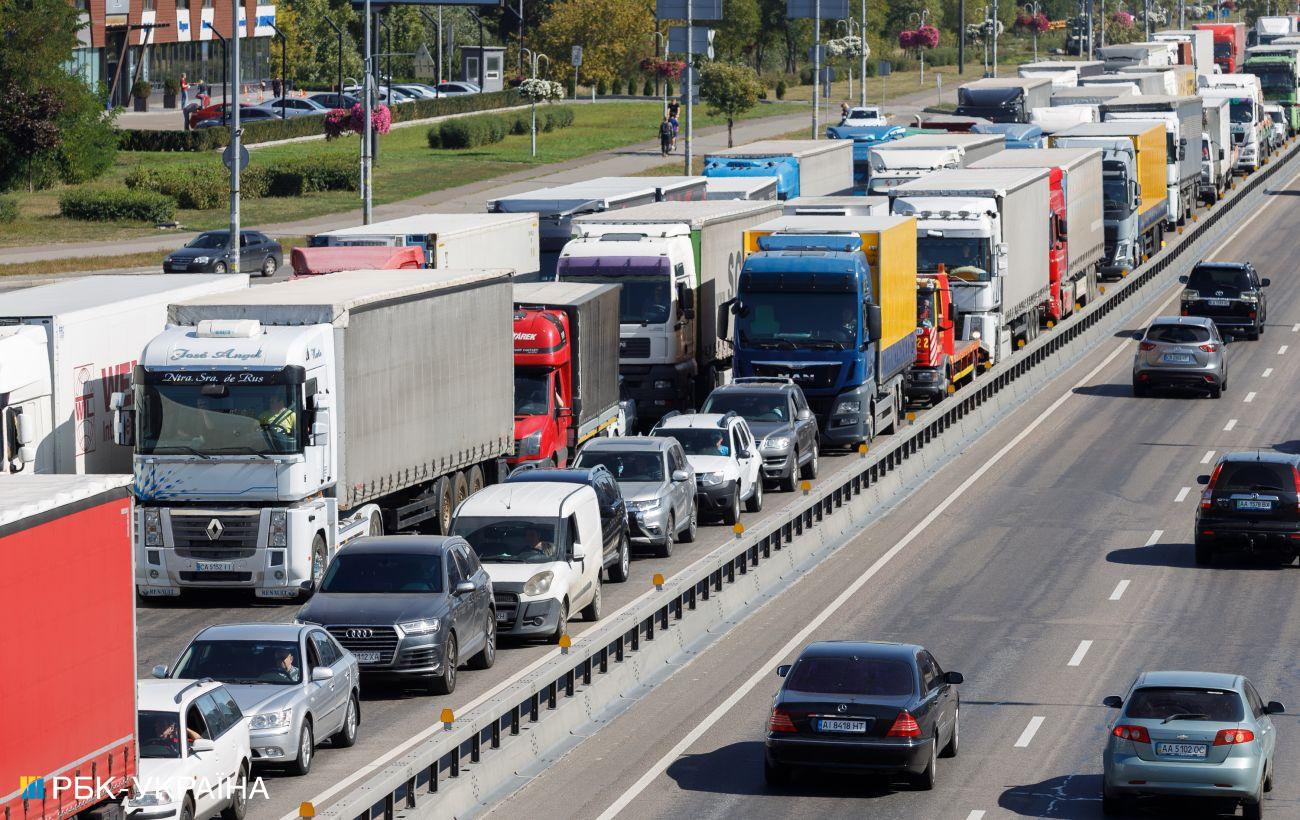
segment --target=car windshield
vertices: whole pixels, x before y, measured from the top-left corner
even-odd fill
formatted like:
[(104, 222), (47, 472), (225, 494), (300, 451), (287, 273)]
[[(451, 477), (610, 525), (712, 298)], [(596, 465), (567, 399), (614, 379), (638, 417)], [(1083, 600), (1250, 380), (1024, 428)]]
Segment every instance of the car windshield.
[(1230, 491), (1295, 491), (1296, 483), (1289, 465), (1259, 461), (1231, 461), (1222, 463), (1219, 475), (1215, 482), (1215, 490)]
[(706, 456), (722, 456), (726, 457), (731, 455), (727, 431), (723, 429), (693, 428), (673, 428), (658, 431), (654, 434), (661, 437), (671, 437), (678, 441), (687, 455)]
[(299, 440), (301, 404), (294, 384), (248, 384), (238, 385), (145, 383), (138, 388), (139, 432), (139, 452), (145, 454), (254, 455), (293, 454), (302, 450)]
[(229, 684), (254, 684), (293, 685), (302, 682), (302, 667), (298, 643), (293, 641), (233, 640), (199, 640), (192, 643), (184, 652), (172, 673), (172, 677), (190, 679), (210, 678)]
[(143, 710), (138, 712), (138, 731), (137, 738), (139, 757), (147, 759), (177, 759), (181, 757), (180, 740), (180, 716), (178, 712), (171, 712)]
[(860, 309), (853, 294), (844, 292), (828, 293), (792, 291), (746, 291), (737, 315), (737, 331), (743, 344), (761, 348), (774, 349), (804, 347), (812, 348), (845, 349), (856, 347), (860, 320)]
[(351, 552), (345, 550), (336, 555), (329, 565), (321, 585), (321, 593), (377, 594), (404, 593), (427, 593), (434, 594), (443, 592), (442, 558), (440, 554)]
[(788, 401), (784, 393), (751, 393), (727, 391), (709, 395), (700, 412), (724, 414), (732, 410), (749, 422), (789, 422)]
[(515, 373), (515, 416), (537, 416), (546, 415), (550, 410), (549, 392), (551, 383), (550, 370), (531, 370), (517, 369)]
[(1209, 330), (1205, 327), (1167, 324), (1168, 325), (1154, 325), (1148, 329), (1145, 339), (1149, 341), (1178, 344), (1187, 344), (1207, 342), (1211, 338)]
[(587, 469), (599, 466), (606, 466), (618, 482), (661, 482), (664, 476), (663, 459), (659, 451), (631, 451), (617, 452), (604, 449), (598, 450), (586, 450), (579, 454), (574, 466), (581, 469)]
[(1186, 287), (1195, 290), (1210, 290), (1227, 287), (1235, 290), (1248, 287), (1248, 277), (1245, 270), (1237, 268), (1223, 268), (1197, 267), (1192, 270)]
[(211, 249), (223, 249), (227, 247), (229, 234), (225, 232), (205, 232), (196, 237), (184, 246), (190, 248)]
[(904, 661), (853, 656), (832, 657), (820, 656), (800, 658), (790, 673), (786, 685), (787, 689), (802, 692), (839, 695), (860, 695), (894, 697), (911, 695), (914, 691), (914, 676), (912, 668)]
[[(926, 237), (919, 239), (917, 246), (917, 270), (931, 272), (938, 270), (938, 264), (944, 264), (947, 271), (969, 281), (985, 281), (991, 266), (989, 255), (989, 240), (985, 237)], [(972, 268), (981, 272), (980, 277), (960, 276), (960, 268)]]
[(456, 519), (453, 526), (453, 533), (466, 539), (483, 563), (519, 563), (532, 564), (551, 563), (561, 560), (558, 536), (558, 520), (551, 518), (506, 518), (463, 516)]
[(1126, 706), (1125, 713), (1128, 718), (1152, 720), (1180, 719), (1225, 722), (1237, 722), (1243, 720), (1244, 712), (1241, 696), (1234, 691), (1189, 687), (1144, 687), (1135, 691)]

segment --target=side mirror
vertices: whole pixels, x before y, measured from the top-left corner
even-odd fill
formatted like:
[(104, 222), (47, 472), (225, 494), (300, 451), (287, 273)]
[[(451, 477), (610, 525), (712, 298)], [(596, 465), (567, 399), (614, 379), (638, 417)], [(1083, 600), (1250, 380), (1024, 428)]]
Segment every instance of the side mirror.
[(752, 453), (748, 449), (742, 448), (738, 448), (737, 455), (740, 458), (750, 458)]
[(1122, 698), (1119, 696), (1112, 695), (1104, 698), (1101, 705), (1114, 709), (1118, 709), (1122, 708), (1123, 702)]
[(1178, 277), (1178, 281), (1183, 284), (1187, 284), (1190, 278), (1186, 275), (1181, 275)]
[(469, 581), (462, 581), (457, 583), (453, 591), (454, 595), (460, 595), (472, 593), (475, 591), (475, 587), (473, 583)]
[(735, 301), (733, 298), (720, 304), (717, 310), (716, 325), (717, 323), (716, 332), (719, 339), (725, 341), (729, 340), (730, 336), (730, 318)]
[(777, 676), (783, 678), (787, 676), (793, 665), (786, 664), (784, 665), (779, 665), (776, 670)]
[(157, 665), (152, 668), (151, 673), (152, 677), (159, 679), (163, 679), (167, 678), (168, 668), (166, 665)]
[(1265, 714), (1281, 714), (1285, 712), (1284, 706), (1281, 702), (1275, 701), (1269, 701), (1266, 705), (1264, 709)]
[(127, 407), (128, 394), (124, 392), (114, 392), (110, 398), (110, 408), (112, 416), (113, 440), (115, 444), (123, 446), (133, 446), (134, 411)]
[(1269, 287), (1271, 283), (1271, 279), (1266, 277), (1261, 279), (1261, 287)]
[(191, 753), (210, 752), (215, 750), (215, 745), (212, 740), (205, 738), (200, 738), (190, 741), (189, 746)]
[(797, 411), (796, 417), (798, 421), (808, 421), (813, 417), (810, 409), (806, 408), (802, 408)]
[(334, 678), (334, 671), (327, 667), (312, 667), (310, 680), (313, 682), (321, 682), (328, 681)]
[(580, 543), (574, 543), (571, 554), (571, 560), (576, 561), (580, 561), (584, 560), (586, 555), (585, 549)]
[(1204, 486), (1208, 486), (1210, 477), (1208, 474), (1203, 474), (1197, 476), (1196, 480), (1198, 484)]
[(964, 683), (964, 677), (960, 672), (949, 671), (944, 674), (944, 679), (945, 683), (953, 685), (959, 685)]
[(673, 471), (671, 475), (672, 482), (684, 482), (689, 480), (690, 474), (688, 471), (679, 469)]
[(322, 419), (325, 417), (318, 417), (322, 420), (318, 420), (313, 423), (310, 429), (311, 439), (310, 446), (321, 446), (327, 443), (326, 439), (328, 438), (330, 428), (327, 420)]
[(873, 342), (877, 341), (881, 338), (882, 328), (882, 322), (880, 306), (872, 304), (864, 306), (865, 317), (867, 326), (867, 336), (869, 341)]
[(1133, 332), (1133, 339), (1141, 341), (1144, 337), (1145, 333), (1142, 329), (1137, 331)]
[(685, 283), (679, 283), (677, 287), (677, 292), (679, 304), (684, 318), (691, 320), (695, 318), (695, 292)]
[(300, 583), (299, 588), (304, 595), (312, 595), (315, 591), (315, 582), (312, 580), (305, 580)]
[(313, 410), (327, 410), (332, 408), (333, 403), (331, 394), (326, 393), (316, 393), (311, 398), (311, 405)]

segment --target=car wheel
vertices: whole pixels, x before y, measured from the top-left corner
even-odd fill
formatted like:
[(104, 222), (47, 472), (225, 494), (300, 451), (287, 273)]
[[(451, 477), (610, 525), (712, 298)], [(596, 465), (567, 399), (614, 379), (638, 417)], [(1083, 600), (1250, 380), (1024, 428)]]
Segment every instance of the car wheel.
[(194, 820), (194, 808), (191, 797), (187, 796), (184, 801), (179, 814), (179, 820)]
[(332, 748), (349, 748), (355, 745), (357, 739), (360, 719), (359, 706), (356, 694), (350, 695), (344, 722), (339, 731), (330, 738)]
[(1101, 808), (1103, 816), (1114, 816), (1123, 814), (1126, 807), (1123, 798), (1104, 793), (1101, 800)]
[(741, 505), (740, 492), (739, 486), (737, 486), (733, 493), (730, 505), (722, 517), (725, 524), (733, 525), (739, 522), (741, 510), (740, 509)]
[(246, 797), (248, 773), (247, 768), (241, 764), (237, 780), (232, 789), (230, 804), (219, 813), (222, 820), (244, 820), (247, 809)]
[(763, 771), (765, 783), (770, 786), (783, 787), (790, 785), (792, 779), (791, 772), (788, 768), (777, 765), (765, 759)]
[(455, 691), (457, 668), (459, 663), (458, 648), (458, 643), (455, 633), (450, 633), (447, 638), (443, 656), (443, 673), (431, 680), (430, 687), (432, 694), (439, 695), (449, 695)]
[(261, 276), (264, 278), (270, 278), (277, 272), (278, 265), (274, 257), (267, 257), (261, 267)]
[(289, 773), (296, 776), (305, 776), (311, 771), (314, 755), (314, 736), (310, 718), (304, 718), (298, 742), (297, 758), (288, 767)]
[(623, 583), (627, 581), (630, 575), (630, 545), (628, 536), (625, 532), (621, 534), (618, 559), (608, 570), (608, 579), (614, 583)]
[(1209, 395), (1211, 399), (1217, 399), (1221, 398), (1222, 392), (1223, 389), (1221, 385), (1215, 385), (1210, 388)]
[(813, 445), (812, 455), (808, 462), (800, 468), (800, 478), (807, 480), (815, 480), (819, 471), (819, 446), (815, 441)]
[(1214, 556), (1211, 545), (1207, 542), (1196, 539), (1194, 546), (1194, 554), (1195, 564), (1199, 566), (1209, 566), (1213, 564)]
[(489, 609), (486, 619), (485, 630), (485, 644), (482, 650), (471, 658), (468, 665), (471, 669), (480, 670), (490, 669), (494, 665), (497, 642), (497, 631), (496, 614), (494, 610)]
[(1260, 820), (1264, 815), (1264, 806), (1262, 792), (1251, 801), (1244, 802), (1242, 806), (1242, 817), (1246, 820)]
[(551, 637), (551, 643), (559, 643), (560, 639), (569, 634), (568, 622), (569, 618), (569, 603), (567, 599), (562, 600), (557, 625)]
[(800, 455), (797, 449), (793, 453), (791, 467), (788, 475), (781, 478), (778, 483), (780, 490), (784, 492), (794, 492), (797, 485), (797, 479)]
[(1267, 793), (1273, 791), (1273, 776), (1272, 767), (1270, 766), (1266, 769), (1266, 773), (1263, 786), (1263, 791)]
[(324, 576), (328, 561), (326, 541), (323, 534), (318, 533), (313, 539), (311, 550), (312, 561), (311, 568), (312, 591), (303, 593), (300, 597), (304, 599), (310, 597), (319, 586)]
[(218, 274), (224, 274), (228, 272), (228, 268), (225, 262), (217, 262), (213, 267), (213, 273)]
[(698, 529), (698, 508), (692, 499), (688, 525), (680, 534), (679, 540), (684, 543), (691, 543), (695, 541)]
[(584, 621), (591, 622), (597, 621), (601, 618), (602, 612), (602, 600), (603, 596), (601, 579), (598, 576), (595, 583), (595, 588), (593, 597), (591, 601), (581, 612)]
[(937, 757), (937, 749), (936, 751), (938, 737), (932, 739), (931, 748), (931, 753), (926, 768), (919, 774), (914, 777), (913, 784), (918, 790), (927, 791), (931, 790), (935, 787), (936, 779)]
[(1139, 383), (1135, 381), (1132, 385), (1133, 396), (1137, 398), (1144, 398), (1150, 396), (1150, 390), (1148, 386)]
[(654, 546), (653, 551), (654, 556), (660, 558), (669, 558), (672, 554), (673, 544), (676, 527), (675, 516), (670, 514), (662, 542)]
[(761, 511), (763, 503), (763, 483), (761, 473), (755, 480), (753, 491), (750, 496), (746, 501), (745, 508), (747, 512), (756, 513)]
[(943, 749), (939, 756), (946, 758), (953, 758), (958, 755), (959, 743), (960, 706), (954, 712), (954, 717), (952, 731), (948, 744)]

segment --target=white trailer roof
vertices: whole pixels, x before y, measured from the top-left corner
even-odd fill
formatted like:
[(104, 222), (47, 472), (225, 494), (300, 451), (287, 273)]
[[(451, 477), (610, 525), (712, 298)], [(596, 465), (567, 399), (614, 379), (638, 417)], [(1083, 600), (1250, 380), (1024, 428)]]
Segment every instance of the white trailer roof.
[(603, 213), (583, 215), (574, 219), (574, 225), (593, 224), (624, 225), (654, 223), (674, 223), (679, 222), (697, 225), (739, 217), (749, 214), (779, 209), (781, 204), (773, 200), (750, 201), (746, 200), (695, 200), (689, 201), (657, 202)]
[(925, 149), (978, 146), (1004, 142), (1006, 137), (1002, 134), (945, 133), (943, 134), (915, 134), (896, 140), (872, 146), (872, 150), (913, 149)]
[(1000, 152), (975, 163), (975, 168), (1042, 168), (1057, 167), (1070, 168), (1093, 155), (1100, 157), (1101, 153), (1098, 149), (1088, 148), (1045, 148), (1043, 149), (1024, 149)]
[(210, 291), (216, 283), (237, 282), (247, 288), (247, 275), (217, 274), (144, 274), (139, 275), (107, 275), (80, 277), (45, 285), (8, 292), (0, 301), (0, 317), (15, 317), (64, 316), (82, 311), (97, 309), (109, 304), (118, 304), (128, 308), (132, 300), (156, 302), (165, 291), (170, 299), (183, 300)]
[[(0, 476), (0, 526), (8, 525), (112, 490), (129, 486), (132, 481), (132, 475), (65, 475), (61, 474), (23, 475)], [(125, 520), (121, 526), (128, 526)]]
[(959, 88), (975, 90), (1002, 88), (1020, 88), (1025, 89), (1038, 87), (1051, 82), (1050, 78), (1040, 77), (1014, 77), (1012, 78), (985, 78), (972, 81), (961, 85)]
[(819, 215), (786, 215), (759, 224), (748, 229), (752, 231), (767, 231), (775, 233), (859, 233), (884, 231), (913, 220), (912, 216), (886, 215), (843, 216), (818, 214)]
[(748, 144), (710, 152), (708, 156), (751, 157), (792, 156), (797, 157), (816, 155), (836, 150), (851, 150), (851, 140), (761, 140)]
[(742, 193), (747, 194), (773, 187), (779, 182), (779, 178), (774, 176), (722, 176), (708, 178), (707, 186), (708, 194), (721, 193)]
[(452, 234), (514, 223), (525, 223), (536, 226), (537, 216), (531, 213), (426, 213), (320, 233), (321, 236), (360, 236)]
[(959, 192), (994, 191), (1016, 189), (1047, 177), (1047, 171), (1043, 169), (1000, 168), (990, 169), (963, 168), (937, 171), (894, 188), (894, 194), (899, 197), (915, 194), (921, 194), (933, 191), (955, 191)]

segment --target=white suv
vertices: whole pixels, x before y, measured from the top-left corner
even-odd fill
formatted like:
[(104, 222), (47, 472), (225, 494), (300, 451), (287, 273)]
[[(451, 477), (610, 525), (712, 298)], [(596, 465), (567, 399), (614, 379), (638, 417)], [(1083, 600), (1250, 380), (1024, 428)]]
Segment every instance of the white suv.
[(246, 813), (251, 755), (248, 722), (225, 686), (212, 680), (139, 680), (137, 690), (139, 768), (136, 787), (123, 805), (129, 820), (203, 820), (219, 812), (223, 820), (242, 820)]
[(710, 512), (720, 513), (725, 524), (735, 524), (739, 519), (742, 500), (748, 512), (759, 512), (763, 505), (762, 458), (745, 418), (731, 412), (725, 414), (707, 413), (684, 414), (668, 413), (652, 430), (651, 435), (674, 438), (680, 443), (697, 478), (697, 506), (701, 513)]

